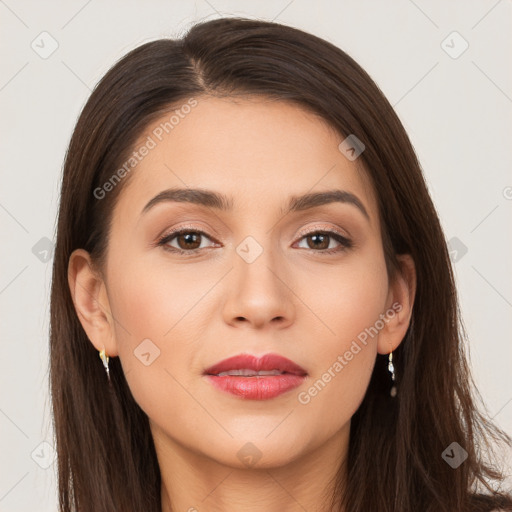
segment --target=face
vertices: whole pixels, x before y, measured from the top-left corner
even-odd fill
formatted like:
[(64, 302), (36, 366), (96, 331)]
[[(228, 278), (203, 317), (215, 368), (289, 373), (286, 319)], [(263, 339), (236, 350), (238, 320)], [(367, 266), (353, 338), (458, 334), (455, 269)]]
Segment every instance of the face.
[[(405, 331), (398, 329), (396, 302), (401, 293), (388, 281), (375, 196), (362, 170), (337, 148), (344, 139), (319, 118), (290, 103), (250, 99), (197, 98), (198, 104), (167, 133), (161, 129), (169, 114), (148, 127), (139, 140), (152, 147), (137, 165), (121, 193), (114, 212), (104, 276), (105, 303), (109, 313), (110, 335), (87, 332), (97, 348), (120, 358), (133, 397), (149, 417), (154, 434), (211, 459), (234, 466), (242, 466), (243, 450), (254, 450), (263, 465), (271, 467), (296, 459), (347, 429), (366, 392), (377, 352), (388, 353), (399, 344)], [(221, 390), (204, 372), (220, 361), (243, 353), (259, 357), (269, 353), (281, 355), (304, 369), (305, 377), (270, 376), (265, 379), (271, 389), (273, 377), (293, 387), (275, 395), (259, 388), (253, 396)], [(302, 195), (344, 190), (340, 200), (291, 203)], [(225, 208), (212, 201), (202, 204), (192, 188), (225, 196)], [(185, 189), (177, 200), (161, 194), (171, 189)]]

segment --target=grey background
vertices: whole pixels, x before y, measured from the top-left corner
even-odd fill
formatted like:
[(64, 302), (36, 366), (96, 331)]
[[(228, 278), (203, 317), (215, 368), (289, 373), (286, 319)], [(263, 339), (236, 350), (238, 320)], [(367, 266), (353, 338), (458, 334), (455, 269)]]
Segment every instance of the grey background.
[[(510, 0), (488, 1), (405, 0), (353, 1), (206, 1), (32, 1), (0, 0), (1, 45), (0, 98), (1, 161), (0, 220), (2, 242), (0, 284), (1, 329), (0, 414), (0, 511), (57, 511), (55, 488), (56, 481), (48, 385), (48, 339), (51, 254), (63, 156), (77, 117), (96, 82), (118, 58), (141, 43), (162, 37), (179, 37), (194, 21), (232, 14), (275, 20), (307, 30), (338, 45), (358, 61), (376, 81), (395, 108), (411, 138), (421, 162), (447, 238), (452, 247), (463, 316), (470, 340), (469, 351), (474, 377), (491, 417), (512, 435), (512, 345), (510, 337), (512, 318), (511, 240), (512, 180), (511, 171), (512, 109), (512, 4)], [(48, 56), (53, 44), (59, 46)]]

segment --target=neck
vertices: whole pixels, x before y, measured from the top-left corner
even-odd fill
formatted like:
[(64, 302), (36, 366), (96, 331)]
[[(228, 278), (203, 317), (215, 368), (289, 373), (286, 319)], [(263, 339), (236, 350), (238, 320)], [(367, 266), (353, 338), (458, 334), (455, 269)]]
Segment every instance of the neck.
[(339, 503), (335, 503), (333, 508), (331, 501), (336, 476), (341, 467), (342, 482), (346, 480), (345, 464), (348, 447), (350, 424), (338, 432), (325, 443), (308, 451), (283, 465), (275, 465), (262, 468), (241, 467), (234, 461), (232, 465), (222, 463), (179, 444), (152, 424), (152, 429), (161, 475), (162, 512), (200, 512), (206, 510), (213, 512), (225, 512), (235, 510), (239, 512), (305, 512), (331, 512), (339, 509)]

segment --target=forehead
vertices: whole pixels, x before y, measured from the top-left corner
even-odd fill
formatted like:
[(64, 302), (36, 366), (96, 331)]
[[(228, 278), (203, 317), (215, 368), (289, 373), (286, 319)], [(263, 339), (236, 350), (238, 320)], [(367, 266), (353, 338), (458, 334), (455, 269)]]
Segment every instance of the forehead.
[[(326, 190), (339, 189), (353, 193), (360, 198), (373, 222), (377, 213), (372, 187), (365, 171), (357, 161), (349, 161), (338, 148), (344, 137), (323, 119), (293, 103), (256, 97), (232, 98), (197, 97), (194, 108), (182, 108), (179, 104), (149, 125), (134, 146), (134, 152), (146, 145), (149, 149), (135, 166), (128, 182), (121, 194), (117, 208), (119, 213), (128, 208), (140, 213), (149, 200), (164, 190), (171, 188), (201, 188), (219, 191), (231, 199), (233, 211), (242, 211), (252, 208), (281, 212), (289, 197)], [(183, 100), (182, 106), (187, 104), (187, 100)]]

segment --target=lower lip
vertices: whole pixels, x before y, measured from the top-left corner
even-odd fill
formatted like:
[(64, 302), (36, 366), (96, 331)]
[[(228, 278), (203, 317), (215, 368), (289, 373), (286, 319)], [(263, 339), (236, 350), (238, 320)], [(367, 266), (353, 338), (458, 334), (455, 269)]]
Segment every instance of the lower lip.
[(257, 400), (267, 400), (278, 396), (301, 385), (305, 381), (305, 376), (289, 374), (283, 374), (272, 376), (256, 376), (252, 377), (207, 375), (210, 382), (216, 387), (221, 390), (246, 399)]

